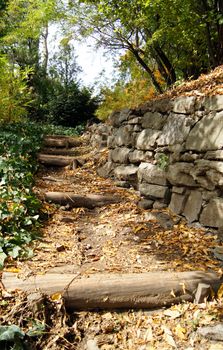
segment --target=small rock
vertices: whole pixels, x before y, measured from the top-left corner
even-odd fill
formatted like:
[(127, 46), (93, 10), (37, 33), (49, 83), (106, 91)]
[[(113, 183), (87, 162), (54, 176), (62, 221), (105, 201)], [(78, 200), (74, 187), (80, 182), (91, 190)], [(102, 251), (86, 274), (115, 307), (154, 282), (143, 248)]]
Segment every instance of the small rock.
[(163, 228), (168, 230), (173, 228), (174, 224), (174, 222), (172, 218), (170, 217), (168, 213), (164, 213), (160, 212), (162, 213), (155, 213), (156, 217), (158, 222)]
[(194, 300), (196, 304), (199, 304), (204, 302), (211, 294), (211, 288), (210, 284), (200, 283), (199, 283), (196, 291), (195, 298)]
[(167, 207), (167, 204), (157, 201), (155, 201), (153, 205), (153, 208), (156, 209), (163, 209)]
[(155, 212), (153, 213), (146, 213), (145, 215), (145, 219), (149, 221), (157, 221), (159, 225), (163, 228), (167, 230), (172, 229), (174, 225), (175, 224), (173, 220), (168, 213), (162, 212)]
[(155, 214), (156, 213), (147, 212), (149, 213), (145, 213), (145, 217), (144, 215), (145, 219), (145, 220), (150, 221), (157, 221)]
[(213, 252), (215, 257), (220, 260), (223, 261), (223, 247), (217, 247), (215, 248), (214, 248)]
[(129, 183), (125, 181), (116, 181), (115, 184), (117, 187), (128, 188), (130, 188), (130, 183)]
[(66, 216), (61, 215), (58, 219), (62, 222), (67, 223), (73, 223), (75, 220), (75, 218), (70, 216)]
[(63, 245), (57, 244), (56, 246), (56, 250), (59, 252), (65, 251), (65, 246)]
[(97, 347), (97, 343), (96, 340), (91, 340), (91, 339), (87, 341), (86, 346), (86, 350), (100, 350), (98, 346)]
[(138, 203), (138, 207), (142, 209), (151, 209), (153, 206), (154, 201), (153, 200), (145, 199), (141, 199)]
[(223, 341), (223, 323), (220, 323), (214, 326), (203, 327), (198, 329), (198, 334), (202, 336), (211, 340), (222, 341)]
[(221, 227), (219, 227), (217, 233), (218, 238), (222, 243), (223, 241), (223, 226)]

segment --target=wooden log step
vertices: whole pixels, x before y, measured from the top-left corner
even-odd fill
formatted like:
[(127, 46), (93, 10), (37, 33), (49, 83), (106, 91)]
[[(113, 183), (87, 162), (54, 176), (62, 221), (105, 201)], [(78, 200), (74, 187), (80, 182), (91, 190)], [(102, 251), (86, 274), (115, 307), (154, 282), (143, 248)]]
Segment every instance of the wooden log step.
[(56, 135), (49, 135), (45, 137), (43, 141), (44, 146), (51, 147), (66, 148), (70, 148), (79, 146), (83, 143), (82, 142), (80, 139), (72, 137)]
[(200, 283), (206, 283), (211, 285), (214, 290), (218, 288), (222, 282), (216, 274), (198, 271), (191, 271), (187, 272), (152, 272), (137, 274), (100, 274), (92, 275), (88, 278), (79, 278), (79, 274), (49, 274), (33, 276), (24, 280), (17, 278), (16, 274), (4, 272), (2, 282), (6, 289), (20, 289), (28, 292), (32, 292), (38, 289), (42, 292), (51, 295), (55, 293), (62, 293), (67, 307), (75, 309), (83, 310), (99, 308), (102, 309), (119, 309), (123, 308), (146, 309), (167, 306), (184, 301), (193, 301), (196, 290)]
[(41, 154), (41, 152), (38, 156), (38, 161), (42, 164), (46, 165), (47, 166), (54, 166), (63, 167), (74, 164), (75, 165), (74, 168), (76, 168), (77, 167), (75, 163), (75, 158), (73, 157), (57, 156), (55, 155)]
[(49, 192), (45, 193), (45, 199), (46, 201), (65, 206), (66, 205), (70, 205), (68, 206), (72, 208), (77, 207), (84, 207), (90, 209), (92, 209), (96, 207), (101, 207), (109, 204), (116, 203), (121, 200), (119, 198), (112, 196), (114, 197), (103, 195), (93, 194), (81, 196), (73, 193), (71, 192)]
[(52, 155), (71, 156), (75, 156), (79, 154), (78, 150), (76, 149), (59, 148), (51, 148), (43, 147), (45, 148), (41, 149), (41, 153), (47, 155), (47, 154)]

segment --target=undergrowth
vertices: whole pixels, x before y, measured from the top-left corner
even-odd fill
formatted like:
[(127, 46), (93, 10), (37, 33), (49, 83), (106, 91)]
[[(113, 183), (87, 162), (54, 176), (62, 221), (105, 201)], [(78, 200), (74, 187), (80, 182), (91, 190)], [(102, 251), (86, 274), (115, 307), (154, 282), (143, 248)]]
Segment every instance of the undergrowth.
[(4, 264), (6, 258), (10, 257), (14, 259), (20, 257), (27, 258), (32, 256), (32, 251), (29, 247), (30, 242), (38, 236), (39, 220), (39, 212), (41, 205), (40, 201), (36, 197), (32, 190), (33, 184), (33, 175), (37, 169), (36, 154), (40, 147), (43, 134), (40, 127), (31, 123), (18, 123), (5, 126), (1, 125), (0, 138), (0, 268), (3, 268)]

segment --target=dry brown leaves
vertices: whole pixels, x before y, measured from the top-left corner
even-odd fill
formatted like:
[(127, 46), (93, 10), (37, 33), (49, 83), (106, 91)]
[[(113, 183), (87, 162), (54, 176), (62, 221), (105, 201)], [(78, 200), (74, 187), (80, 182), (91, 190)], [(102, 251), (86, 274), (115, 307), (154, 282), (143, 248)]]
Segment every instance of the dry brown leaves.
[[(160, 270), (172, 270), (176, 271), (195, 270), (212, 270), (221, 273), (219, 262), (213, 258), (212, 249), (219, 244), (217, 237), (212, 233), (201, 229), (190, 227), (183, 223), (176, 224), (171, 230), (164, 230), (157, 221), (148, 221), (145, 216), (145, 212), (137, 207), (138, 195), (134, 190), (127, 190), (116, 187), (111, 180), (98, 177), (95, 171), (95, 165), (91, 159), (83, 167), (73, 170), (58, 171), (42, 169), (38, 175), (35, 191), (41, 196), (45, 191), (71, 191), (81, 195), (90, 193), (113, 194), (120, 197), (120, 203), (113, 204), (92, 210), (77, 208), (70, 210), (45, 203), (42, 210), (48, 218), (43, 229), (43, 236), (41, 240), (35, 243), (35, 255), (31, 261), (19, 261), (15, 264), (8, 265), (5, 271), (18, 272), (23, 276), (39, 273), (44, 273), (52, 268), (64, 268), (73, 273), (79, 271), (81, 275), (104, 272), (140, 272)], [(104, 350), (113, 349), (134, 350), (173, 349), (210, 349), (211, 344), (200, 338), (196, 332), (197, 327), (213, 323), (222, 318), (223, 305), (220, 300), (198, 305), (187, 303), (154, 313), (148, 312), (81, 312), (70, 315), (65, 311), (61, 298), (43, 299), (44, 313), (31, 314), (33, 311), (26, 296), (17, 292), (9, 296), (3, 293), (0, 303), (1, 324), (16, 323), (26, 330), (30, 327), (29, 319), (47, 323), (47, 333), (37, 341), (38, 349), (85, 349), (85, 339), (96, 339), (100, 349)], [(43, 180), (48, 175), (61, 181), (57, 182)]]

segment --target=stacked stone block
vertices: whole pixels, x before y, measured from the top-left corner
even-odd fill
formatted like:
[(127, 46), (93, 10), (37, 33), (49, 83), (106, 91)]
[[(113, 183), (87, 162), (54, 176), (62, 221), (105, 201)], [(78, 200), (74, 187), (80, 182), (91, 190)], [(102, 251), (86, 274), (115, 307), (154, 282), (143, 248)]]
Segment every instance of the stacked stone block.
[(109, 150), (109, 156), (108, 163), (99, 172), (130, 184), (139, 191), (145, 203), (156, 208), (167, 206), (175, 213), (183, 216), (190, 222), (200, 222), (203, 226), (218, 227), (223, 227), (223, 95), (201, 97), (189, 96), (151, 101), (139, 108), (134, 110), (126, 109), (112, 114), (109, 119), (110, 128), (107, 143)]

